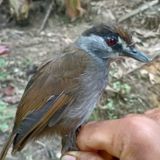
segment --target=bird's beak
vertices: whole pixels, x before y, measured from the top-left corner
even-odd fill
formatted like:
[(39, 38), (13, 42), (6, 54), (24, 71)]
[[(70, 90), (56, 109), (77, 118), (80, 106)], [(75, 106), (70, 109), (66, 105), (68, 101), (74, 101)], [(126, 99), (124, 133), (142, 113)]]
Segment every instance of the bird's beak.
[(131, 57), (139, 61), (144, 62), (148, 62), (152, 60), (147, 56), (147, 55), (133, 47), (125, 47), (127, 48), (123, 49), (123, 55), (126, 56)]

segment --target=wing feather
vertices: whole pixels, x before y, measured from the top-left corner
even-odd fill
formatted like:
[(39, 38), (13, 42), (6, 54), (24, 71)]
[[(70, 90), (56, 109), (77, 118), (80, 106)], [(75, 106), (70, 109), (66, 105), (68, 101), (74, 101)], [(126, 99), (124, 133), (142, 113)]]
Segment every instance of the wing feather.
[(85, 53), (81, 50), (77, 49), (69, 49), (71, 50), (66, 50), (66, 54), (60, 58), (54, 59), (49, 61), (39, 69), (33, 77), (28, 84), (20, 102), (17, 110), (15, 122), (15, 128), (21, 123), (22, 119), (23, 119), (30, 113), (38, 109), (44, 105), (52, 95), (59, 95), (63, 92), (74, 92), (74, 89), (78, 87), (79, 83), (78, 77), (84, 72), (88, 59), (88, 58)]
[(13, 151), (21, 150), (26, 143), (31, 139), (33, 139), (36, 135), (40, 135), (41, 131), (48, 125), (50, 119), (54, 117), (58, 118), (56, 112), (61, 111), (75, 99), (75, 91), (79, 90), (79, 82), (80, 84), (79, 78), (81, 74), (84, 74), (89, 59), (83, 51), (78, 49), (72, 49), (64, 51), (64, 55), (62, 57), (49, 61), (39, 69), (30, 81), (27, 86), (20, 102), (17, 110), (14, 129), (13, 131), (16, 135), (13, 144), (14, 144)]
[(36, 137), (36, 135), (39, 135), (42, 130), (48, 126), (48, 121), (59, 108), (69, 104), (72, 100), (72, 97), (66, 95), (62, 93), (62, 94), (58, 96), (59, 97), (53, 99), (53, 98), (48, 101), (43, 107), (39, 108), (39, 110), (33, 112), (22, 121), (20, 126), (19, 127), (17, 131), (16, 129), (16, 135), (13, 144), (13, 153), (22, 149), (25, 144), (30, 140)]

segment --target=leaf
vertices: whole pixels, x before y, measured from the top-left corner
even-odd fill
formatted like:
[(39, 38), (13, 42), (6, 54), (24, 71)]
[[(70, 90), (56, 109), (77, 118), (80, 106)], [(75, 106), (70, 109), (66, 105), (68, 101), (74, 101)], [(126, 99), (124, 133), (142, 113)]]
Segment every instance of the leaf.
[(122, 85), (122, 90), (125, 92), (123, 93), (129, 94), (131, 90), (131, 86), (125, 83), (126, 84)]
[(4, 58), (0, 58), (0, 68), (7, 66), (7, 62)]
[(0, 130), (3, 132), (7, 131), (9, 128), (8, 124), (4, 123), (0, 125)]
[(0, 81), (3, 81), (7, 78), (8, 74), (9, 73), (0, 72)]
[(79, 16), (84, 16), (82, 15), (86, 12), (85, 11), (81, 6), (81, 4), (80, 0), (65, 0), (66, 10), (67, 15), (70, 17), (71, 21), (73, 21)]
[(5, 108), (6, 110), (7, 105), (8, 104), (2, 101), (0, 101), (0, 114)]
[(106, 108), (112, 110), (114, 110), (114, 101), (112, 99), (108, 99), (107, 101)]
[(121, 87), (121, 85), (120, 81), (116, 81), (118, 82), (114, 82), (113, 85), (113, 89), (117, 90), (115, 91), (120, 91)]
[(113, 89), (117, 91), (117, 92), (121, 92), (121, 94), (129, 94), (131, 90), (130, 84), (129, 86), (127, 83), (122, 83), (119, 81), (117, 81), (113, 83)]

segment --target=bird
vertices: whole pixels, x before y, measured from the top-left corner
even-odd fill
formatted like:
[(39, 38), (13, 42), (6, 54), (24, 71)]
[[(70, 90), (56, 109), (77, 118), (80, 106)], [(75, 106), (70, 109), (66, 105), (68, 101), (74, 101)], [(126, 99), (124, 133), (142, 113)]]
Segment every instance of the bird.
[(58, 57), (50, 59), (44, 64), (38, 68), (36, 72), (30, 80), (27, 85), (17, 108), (13, 129), (0, 155), (0, 160), (4, 160), (11, 145), (13, 154), (18, 151), (21, 151), (28, 142), (45, 136), (49, 137), (51, 136), (58, 135), (62, 137), (62, 154), (68, 151), (74, 150), (78, 150), (76, 143), (77, 132), (79, 129), (88, 119), (100, 98), (103, 91), (107, 84), (109, 68), (111, 61), (121, 56), (130, 57), (142, 62), (146, 63), (150, 61), (150, 58), (144, 53), (138, 50), (135, 45), (129, 32), (121, 26), (117, 24), (107, 25), (109, 24), (101, 23), (91, 27), (83, 32), (74, 42), (66, 47)]

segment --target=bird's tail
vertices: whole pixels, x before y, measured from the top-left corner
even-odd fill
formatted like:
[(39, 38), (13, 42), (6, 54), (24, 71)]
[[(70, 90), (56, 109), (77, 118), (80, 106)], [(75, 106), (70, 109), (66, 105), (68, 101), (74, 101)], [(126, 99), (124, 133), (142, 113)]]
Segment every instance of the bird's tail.
[(4, 146), (0, 154), (0, 160), (5, 160), (5, 158), (9, 149), (13, 142), (15, 135), (13, 134), (11, 134), (9, 138), (8, 139), (8, 140)]

